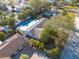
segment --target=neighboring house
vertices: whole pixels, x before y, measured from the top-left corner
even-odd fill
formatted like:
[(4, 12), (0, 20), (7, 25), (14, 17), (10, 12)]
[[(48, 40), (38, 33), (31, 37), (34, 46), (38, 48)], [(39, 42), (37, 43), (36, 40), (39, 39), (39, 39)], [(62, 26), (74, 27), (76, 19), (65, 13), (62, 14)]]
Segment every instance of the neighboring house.
[(25, 45), (25, 46), (29, 44), (27, 44), (27, 39), (25, 39), (25, 37), (17, 33), (18, 34), (16, 34), (10, 38), (6, 40), (6, 41), (1, 44), (3, 45), (0, 45), (0, 59), (10, 59), (11, 56), (15, 54), (16, 54), (17, 51)]
[[(45, 53), (36, 52), (35, 52), (30, 59), (51, 59), (44, 54)], [(52, 57), (52, 59), (53, 59), (53, 58)]]

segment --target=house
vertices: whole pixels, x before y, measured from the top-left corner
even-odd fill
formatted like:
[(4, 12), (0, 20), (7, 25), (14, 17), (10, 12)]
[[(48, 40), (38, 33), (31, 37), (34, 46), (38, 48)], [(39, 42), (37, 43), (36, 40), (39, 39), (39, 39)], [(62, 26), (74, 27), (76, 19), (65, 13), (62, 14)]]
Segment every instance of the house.
[(30, 59), (51, 59), (45, 55), (45, 54), (37, 52), (35, 52)]
[(17, 33), (18, 34), (16, 34), (8, 39), (1, 44), (3, 45), (0, 45), (0, 59), (10, 59), (11, 56), (15, 54), (16, 54), (17, 51), (24, 46), (29, 45), (27, 43), (27, 39), (25, 39), (25, 37)]

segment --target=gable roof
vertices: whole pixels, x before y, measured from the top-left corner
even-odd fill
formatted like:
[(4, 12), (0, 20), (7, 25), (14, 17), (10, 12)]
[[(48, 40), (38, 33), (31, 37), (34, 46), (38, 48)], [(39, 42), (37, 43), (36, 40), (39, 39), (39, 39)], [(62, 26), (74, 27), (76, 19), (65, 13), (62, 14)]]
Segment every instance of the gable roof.
[(16, 34), (10, 38), (8, 39), (4, 42), (3, 43), (0, 47), (0, 58), (4, 57), (8, 57), (15, 53), (17, 50), (19, 48), (26, 42), (25, 37), (17, 33), (18, 34)]

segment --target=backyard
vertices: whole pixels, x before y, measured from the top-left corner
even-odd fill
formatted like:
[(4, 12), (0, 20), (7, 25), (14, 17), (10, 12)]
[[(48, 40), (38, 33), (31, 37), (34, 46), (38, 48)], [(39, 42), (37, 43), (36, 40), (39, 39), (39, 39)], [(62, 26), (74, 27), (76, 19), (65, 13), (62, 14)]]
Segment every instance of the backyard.
[[(67, 43), (68, 39), (70, 33), (73, 32), (73, 34), (76, 30), (75, 21), (75, 17), (78, 16), (76, 12), (72, 11), (75, 9), (78, 9), (79, 7), (77, 4), (76, 6), (77, 2), (73, 0), (73, 1), (70, 2), (62, 0), (58, 1), (50, 2), (47, 1), (49, 0), (36, 0), (38, 1), (34, 0), (28, 0), (27, 3), (26, 2), (22, 8), (18, 12), (15, 10), (13, 9), (18, 8), (14, 6), (17, 6), (12, 4), (11, 6), (13, 6), (11, 12), (8, 12), (0, 11), (0, 41), (2, 42), (6, 41), (6, 39), (12, 36), (16, 33), (18, 33), (26, 37), (27, 38), (28, 38), (29, 47), (25, 47), (19, 52), (14, 57), (13, 55), (13, 59), (18, 59), (18, 58), (22, 59), (26, 58), (24, 59), (30, 59), (32, 56), (35, 51), (38, 51), (39, 53), (44, 52), (45, 54), (45, 56), (49, 57), (51, 59), (60, 59), (62, 53), (66, 43)], [(41, 27), (42, 27), (43, 31), (42, 29), (40, 36), (41, 35), (39, 39), (35, 38), (36, 37), (31, 37), (31, 34), (27, 31), (30, 31), (30, 28), (36, 25), (36, 24), (40, 25), (38, 23), (42, 20), (43, 20), (42, 18), (46, 19), (45, 20)], [(26, 33), (30, 34), (29, 37), (24, 33)], [(77, 24), (76, 24), (77, 26), (79, 25)], [(35, 56), (36, 54), (36, 53), (34, 54)]]

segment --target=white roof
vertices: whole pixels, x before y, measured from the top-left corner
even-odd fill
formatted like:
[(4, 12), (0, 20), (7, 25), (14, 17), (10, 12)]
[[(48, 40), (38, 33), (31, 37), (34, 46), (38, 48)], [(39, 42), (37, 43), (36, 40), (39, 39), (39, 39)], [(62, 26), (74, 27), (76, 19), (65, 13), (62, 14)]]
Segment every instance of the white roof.
[(28, 26), (23, 26), (19, 27), (20, 30), (25, 31), (27, 30)]
[(2, 44), (1, 40), (0, 43), (1, 44)]
[(49, 59), (47, 57), (42, 55), (39, 55), (36, 53), (35, 52), (31, 58), (32, 59)]

